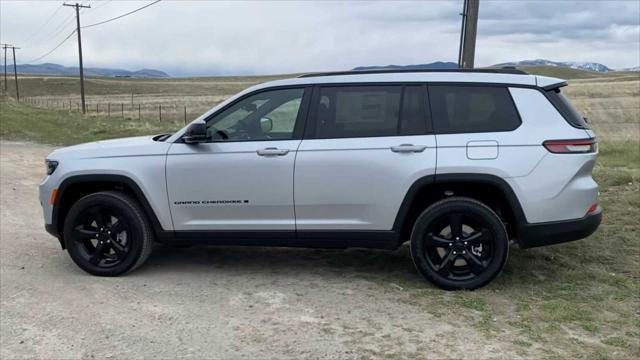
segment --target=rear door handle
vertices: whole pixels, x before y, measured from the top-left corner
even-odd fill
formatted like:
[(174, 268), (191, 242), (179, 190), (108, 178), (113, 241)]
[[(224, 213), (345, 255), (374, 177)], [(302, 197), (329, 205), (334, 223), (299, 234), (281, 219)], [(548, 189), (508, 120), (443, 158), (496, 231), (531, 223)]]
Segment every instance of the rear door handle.
[(402, 144), (397, 146), (393, 146), (390, 148), (392, 152), (401, 153), (411, 153), (409, 152), (416, 153), (422, 152), (428, 147), (424, 145)]
[(287, 154), (288, 154), (289, 150), (287, 149), (280, 149), (273, 147), (270, 147), (266, 148), (257, 150), (257, 154), (260, 156), (283, 156)]

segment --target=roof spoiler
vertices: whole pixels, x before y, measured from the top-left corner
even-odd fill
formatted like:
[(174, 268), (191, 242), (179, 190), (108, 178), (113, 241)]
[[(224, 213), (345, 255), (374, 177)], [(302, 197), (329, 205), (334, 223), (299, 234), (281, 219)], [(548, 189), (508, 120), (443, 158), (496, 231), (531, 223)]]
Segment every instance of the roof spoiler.
[(567, 81), (560, 79), (551, 77), (541, 76), (536, 76), (536, 85), (546, 91), (557, 89), (568, 85)]

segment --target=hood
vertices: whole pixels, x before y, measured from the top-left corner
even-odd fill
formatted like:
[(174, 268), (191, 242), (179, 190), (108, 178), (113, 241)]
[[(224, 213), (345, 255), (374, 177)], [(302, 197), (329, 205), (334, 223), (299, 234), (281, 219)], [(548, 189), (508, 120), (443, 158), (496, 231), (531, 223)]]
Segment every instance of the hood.
[(141, 156), (159, 155), (165, 154), (170, 144), (163, 142), (157, 142), (153, 140), (154, 136), (141, 136), (139, 137), (133, 137), (99, 141), (81, 144), (57, 149), (47, 156), (47, 159), (57, 160), (71, 158), (80, 159), (114, 157)]

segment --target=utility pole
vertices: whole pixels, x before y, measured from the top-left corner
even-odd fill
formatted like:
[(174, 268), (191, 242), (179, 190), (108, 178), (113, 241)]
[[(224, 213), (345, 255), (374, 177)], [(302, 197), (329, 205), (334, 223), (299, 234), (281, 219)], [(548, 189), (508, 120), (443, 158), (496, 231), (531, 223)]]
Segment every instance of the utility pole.
[(4, 52), (4, 86), (5, 94), (7, 91), (7, 57), (6, 55), (8, 46), (9, 47), (11, 47), (11, 45), (7, 44), (0, 44), (1, 45), (2, 45)]
[(76, 12), (77, 33), (79, 54), (79, 68), (80, 76), (81, 94), (82, 112), (84, 115), (86, 111), (85, 98), (84, 83), (83, 62), (82, 53), (81, 32), (79, 12), (80, 8), (90, 8), (90, 5), (82, 5), (78, 3), (72, 4), (63, 3), (64, 6), (74, 7)]
[(17, 68), (15, 51), (16, 49), (20, 49), (13, 46), (11, 46), (13, 54), (14, 76), (15, 80), (16, 92), (16, 97), (18, 102), (20, 100), (19, 91), (18, 81), (17, 74)]
[(479, 8), (479, 0), (464, 0), (463, 11), (460, 15), (462, 16), (462, 22), (460, 39), (460, 43), (458, 63), (459, 68), (474, 68), (474, 62), (476, 39)]

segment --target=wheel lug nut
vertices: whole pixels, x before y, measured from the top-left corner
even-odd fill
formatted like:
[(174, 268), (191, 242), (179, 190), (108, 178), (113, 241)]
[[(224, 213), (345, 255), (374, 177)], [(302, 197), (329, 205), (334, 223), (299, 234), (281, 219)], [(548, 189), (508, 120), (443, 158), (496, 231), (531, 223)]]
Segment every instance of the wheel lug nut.
[(466, 251), (462, 251), (462, 254), (466, 254)]
[(464, 245), (467, 245), (467, 242), (465, 240)]
[(457, 237), (456, 236), (456, 240), (459, 240), (461, 238)]

